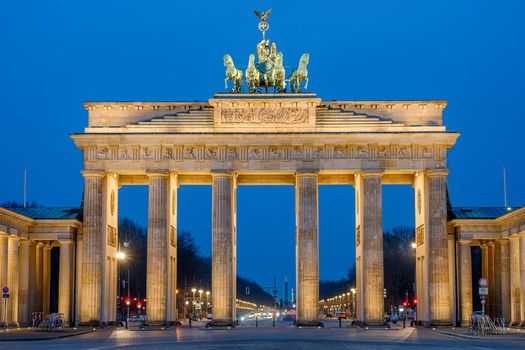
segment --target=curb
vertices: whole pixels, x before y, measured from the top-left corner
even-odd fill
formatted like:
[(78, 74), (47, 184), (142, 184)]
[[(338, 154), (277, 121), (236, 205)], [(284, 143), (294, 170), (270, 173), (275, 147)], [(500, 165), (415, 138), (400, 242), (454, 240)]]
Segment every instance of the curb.
[(84, 330), (86, 331), (82, 331), (68, 334), (62, 334), (57, 336), (51, 337), (35, 337), (27, 338), (23, 337), (5, 338), (1, 337), (0, 342), (7, 342), (28, 341), (34, 341), (51, 340), (65, 338), (76, 336), (92, 332), (92, 330)]
[[(444, 331), (436, 329), (435, 332), (446, 335), (466, 339), (473, 339), (484, 340), (495, 341), (502, 340), (500, 337), (496, 338), (489, 335), (487, 336), (480, 336), (464, 334), (460, 334), (451, 332)], [(525, 341), (525, 338), (521, 339), (520, 337), (519, 339), (513, 338), (507, 338), (504, 340), (519, 341)], [(511, 336), (513, 335), (506, 333), (508, 334), (501, 334), (495, 336)]]

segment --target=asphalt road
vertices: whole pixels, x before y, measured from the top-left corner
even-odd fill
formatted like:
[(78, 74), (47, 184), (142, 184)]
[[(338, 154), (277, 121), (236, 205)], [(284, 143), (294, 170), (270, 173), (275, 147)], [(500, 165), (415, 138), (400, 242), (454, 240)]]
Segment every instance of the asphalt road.
[(256, 328), (249, 323), (244, 323), (239, 327), (229, 330), (207, 330), (197, 327), (199, 323), (194, 323), (194, 328), (181, 327), (160, 331), (130, 331), (120, 328), (102, 328), (90, 333), (68, 338), (40, 341), (0, 342), (0, 349), (37, 349), (41, 350), (52, 349), (104, 349), (119, 348), (148, 350), (153, 349), (262, 349), (266, 350), (275, 349), (396, 349), (402, 348), (419, 349), (525, 349), (525, 332), (514, 332), (505, 335), (480, 338), (465, 338), (465, 330), (446, 328), (434, 330), (423, 328), (403, 328), (396, 327), (389, 329), (380, 328), (368, 329), (352, 327), (346, 321), (340, 329), (337, 320), (326, 320), (324, 329), (299, 328), (291, 327), (289, 322), (278, 322), (276, 328), (272, 327), (271, 319)]

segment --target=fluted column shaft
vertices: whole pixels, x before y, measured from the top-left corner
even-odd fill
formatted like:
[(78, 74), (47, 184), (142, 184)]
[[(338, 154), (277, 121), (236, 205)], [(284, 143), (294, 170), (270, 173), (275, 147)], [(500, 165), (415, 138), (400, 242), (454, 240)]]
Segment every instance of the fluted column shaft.
[(43, 249), (44, 245), (40, 241), (36, 245), (36, 259), (35, 272), (36, 276), (35, 295), (35, 304), (34, 311), (39, 312), (43, 312)]
[(236, 293), (235, 288), (235, 266), (234, 253), (236, 242), (235, 243), (234, 219), (235, 221), (234, 192), (235, 188), (233, 175), (229, 174), (212, 174), (213, 178), (212, 185), (212, 312), (213, 316), (212, 325), (219, 326), (232, 326), (235, 320), (235, 297)]
[(416, 260), (417, 294), (418, 303), (417, 312), (418, 321), (427, 326), (434, 325), (449, 325), (453, 323), (452, 316), (453, 305), (449, 261), (449, 242), (447, 228), (447, 199), (446, 170), (433, 170), (435, 171), (417, 172), (414, 176), (414, 181), (416, 205)]
[(496, 298), (497, 286), (495, 272), (495, 247), (494, 242), (488, 242), (488, 279), (489, 285), (488, 306), (488, 313), (492, 318), (497, 317), (496, 312)]
[(103, 174), (84, 174), (85, 187), (84, 191), (83, 238), (83, 248), (82, 269), (81, 298), (82, 302), (80, 303), (81, 315), (81, 323), (86, 324), (98, 324), (101, 319), (102, 281), (103, 248), (103, 239), (104, 235), (103, 231), (102, 204)]
[(8, 280), (9, 292), (11, 296), (8, 302), (7, 312), (8, 322), (11, 324), (18, 324), (18, 306), (19, 278), (18, 264), (19, 246), (19, 236), (10, 235), (8, 241)]
[[(0, 289), (8, 285), (8, 234), (1, 232), (0, 235)], [(4, 309), (4, 305), (3, 300), (0, 303), (0, 321), (3, 325)]]
[(520, 323), (521, 327), (525, 327), (525, 231), (520, 233), (520, 246), (519, 250), (520, 254), (519, 253), (520, 261), (520, 317), (521, 321)]
[(318, 305), (319, 295), (319, 249), (318, 226), (318, 174), (296, 174), (296, 180), (295, 197), (296, 219), (296, 279), (297, 283), (296, 322), (296, 326), (316, 326), (320, 324), (319, 319)]
[(20, 241), (19, 254), (19, 313), (18, 320), (21, 325), (27, 325), (31, 323), (31, 314), (35, 309), (35, 301), (36, 295), (35, 291), (36, 287), (36, 246), (35, 242), (27, 240)]
[(73, 249), (73, 242), (68, 240), (69, 241), (60, 241), (60, 254), (59, 277), (59, 289), (58, 312), (64, 314), (64, 322), (68, 324), (71, 320), (71, 295), (72, 287)]
[(168, 174), (151, 174), (149, 177), (149, 195), (148, 218), (147, 263), (147, 314), (149, 323), (166, 323), (167, 301), (168, 273), (168, 251), (169, 237), (168, 198)]
[(510, 321), (510, 243), (508, 239), (503, 239), (498, 242), (497, 247), (499, 248), (498, 261), (496, 267), (498, 270), (499, 279), (498, 277), (499, 284), (498, 286), (499, 290), (498, 295), (500, 306), (499, 313), (506, 323)]
[(50, 290), (51, 268), (51, 252), (52, 246), (48, 243), (46, 243), (43, 248), (43, 271), (42, 288), (43, 310), (44, 314), (50, 313)]
[(519, 235), (512, 235), (510, 238), (510, 325), (519, 325), (521, 320), (520, 313), (520, 269), (519, 242)]
[(384, 323), (384, 277), (383, 254), (382, 217), (382, 197), (381, 174), (364, 174), (356, 175), (356, 227), (357, 277), (357, 297), (358, 321), (368, 325), (379, 325)]
[(470, 317), (473, 311), (472, 282), (472, 268), (471, 245), (471, 241), (459, 241), (460, 277), (460, 299), (461, 305), (460, 309), (461, 313), (461, 325), (467, 325)]
[(430, 318), (433, 324), (450, 324), (452, 319), (451, 310), (451, 300), (449, 284), (450, 284), (448, 262), (447, 216), (447, 204), (446, 193), (447, 189), (446, 180), (446, 175), (428, 173), (429, 200), (428, 203), (429, 208), (428, 225), (428, 242), (430, 250), (429, 259), (429, 288)]

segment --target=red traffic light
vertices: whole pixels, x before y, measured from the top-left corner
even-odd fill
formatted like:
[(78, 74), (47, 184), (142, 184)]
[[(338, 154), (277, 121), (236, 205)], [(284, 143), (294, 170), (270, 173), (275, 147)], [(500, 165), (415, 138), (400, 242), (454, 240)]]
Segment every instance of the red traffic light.
[(413, 304), (417, 304), (417, 299), (414, 299), (413, 302)]
[(404, 308), (405, 306), (406, 308), (408, 304), (405, 300), (403, 303)]

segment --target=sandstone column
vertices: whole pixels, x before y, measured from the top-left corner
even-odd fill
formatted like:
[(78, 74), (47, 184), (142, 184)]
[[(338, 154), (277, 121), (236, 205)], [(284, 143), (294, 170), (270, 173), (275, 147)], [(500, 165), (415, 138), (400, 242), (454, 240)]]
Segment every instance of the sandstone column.
[(466, 241), (459, 241), (459, 261), (460, 295), (460, 299), (461, 325), (464, 326), (469, 324), (469, 318), (473, 311), (472, 284), (472, 271), (471, 248), (471, 240)]
[(169, 177), (168, 208), (168, 223), (169, 227), (168, 246), (168, 266), (167, 305), (167, 312), (166, 319), (168, 323), (172, 324), (176, 322), (178, 317), (177, 312), (177, 293), (176, 295), (177, 287), (177, 214), (178, 182), (178, 177), (176, 173), (171, 173)]
[(83, 234), (84, 244), (82, 264), (82, 280), (80, 293), (81, 303), (81, 324), (98, 324), (101, 319), (102, 279), (103, 250), (102, 252), (103, 237), (102, 196), (104, 173), (84, 172), (85, 187), (84, 192)]
[(507, 239), (503, 239), (499, 241), (500, 245), (500, 265), (496, 267), (500, 270), (500, 287), (501, 291), (500, 295), (501, 307), (501, 316), (505, 321), (506, 323), (510, 322), (511, 315), (510, 312), (510, 241)]
[(520, 320), (521, 318), (520, 326), (525, 328), (525, 231), (520, 233), (520, 246), (519, 250), (520, 262)]
[(450, 325), (452, 321), (452, 298), (450, 289), (448, 235), (447, 231), (446, 170), (438, 170), (434, 171), (420, 172), (415, 174), (414, 183), (416, 198), (416, 256), (417, 260), (416, 271), (418, 278), (418, 320), (425, 325)]
[(152, 324), (164, 324), (169, 322), (167, 314), (172, 312), (168, 309), (168, 291), (170, 280), (171, 263), (170, 260), (170, 215), (170, 205), (172, 194), (170, 190), (170, 178), (168, 173), (148, 173), (149, 181), (148, 233), (147, 264), (147, 308), (148, 322)]
[(35, 295), (36, 281), (36, 246), (35, 242), (27, 240), (21, 240), (19, 250), (19, 309), (18, 320), (21, 325), (27, 325), (31, 324), (31, 313), (35, 311), (35, 301), (36, 293)]
[(519, 235), (513, 234), (510, 238), (510, 315), (510, 326), (519, 325), (521, 320), (520, 313), (520, 267), (519, 244)]
[(212, 173), (213, 180), (212, 181), (212, 311), (213, 319), (211, 323), (212, 326), (233, 326), (235, 319), (235, 298), (236, 292), (234, 288), (236, 276), (235, 277), (234, 254), (235, 247), (234, 224), (235, 215), (234, 198), (234, 175), (227, 173)]
[(59, 289), (58, 312), (64, 314), (64, 323), (68, 324), (71, 320), (71, 303), (72, 295), (71, 295), (73, 280), (72, 281), (73, 272), (72, 274), (73, 266), (73, 242), (70, 240), (62, 240), (60, 243), (60, 254), (59, 277)]
[(36, 273), (35, 297), (35, 304), (34, 311), (39, 312), (43, 312), (43, 250), (44, 244), (41, 242), (36, 243), (35, 275)]
[(7, 312), (7, 318), (9, 324), (18, 325), (18, 306), (19, 278), (18, 264), (19, 254), (19, 237), (14, 235), (10, 235), (8, 239), (8, 265), (7, 284), (9, 288), (9, 292), (10, 296), (8, 303)]
[(318, 175), (313, 173), (299, 173), (296, 175), (295, 198), (296, 220), (296, 279), (297, 283), (296, 320), (296, 326), (320, 326), (319, 317), (318, 305), (319, 295), (319, 254), (318, 221)]
[(356, 270), (358, 278), (356, 282), (357, 290), (357, 314), (359, 322), (366, 325), (384, 325), (384, 278), (383, 255), (382, 218), (382, 200), (381, 173), (362, 173), (356, 175), (355, 181), (356, 197), (356, 255), (357, 259)]
[[(0, 232), (0, 289), (8, 285), (8, 236), (5, 232)], [(4, 306), (3, 299), (0, 303), (0, 324), (3, 324)]]
[(429, 289), (430, 319), (433, 325), (443, 324), (447, 325), (451, 324), (451, 305), (452, 301), (450, 297), (448, 259), (447, 226), (447, 204), (446, 193), (447, 189), (446, 178), (446, 173), (442, 172), (428, 172), (428, 188), (429, 192), (428, 211), (429, 215), (428, 220), (428, 232), (429, 256), (428, 260), (429, 266)]
[(50, 289), (51, 257), (51, 252), (52, 246), (47, 242), (43, 248), (43, 264), (42, 285), (42, 289), (43, 311), (44, 315), (50, 313)]
[(486, 243), (483, 243), (480, 248), (481, 248), (482, 258), (482, 277), (487, 279), (488, 281), (489, 275), (489, 254), (488, 247)]
[(489, 293), (487, 301), (489, 305), (486, 305), (486, 311), (492, 318), (496, 317), (496, 288), (497, 290), (495, 279), (495, 270), (494, 265), (495, 259), (495, 249), (494, 242), (488, 242), (488, 273)]

